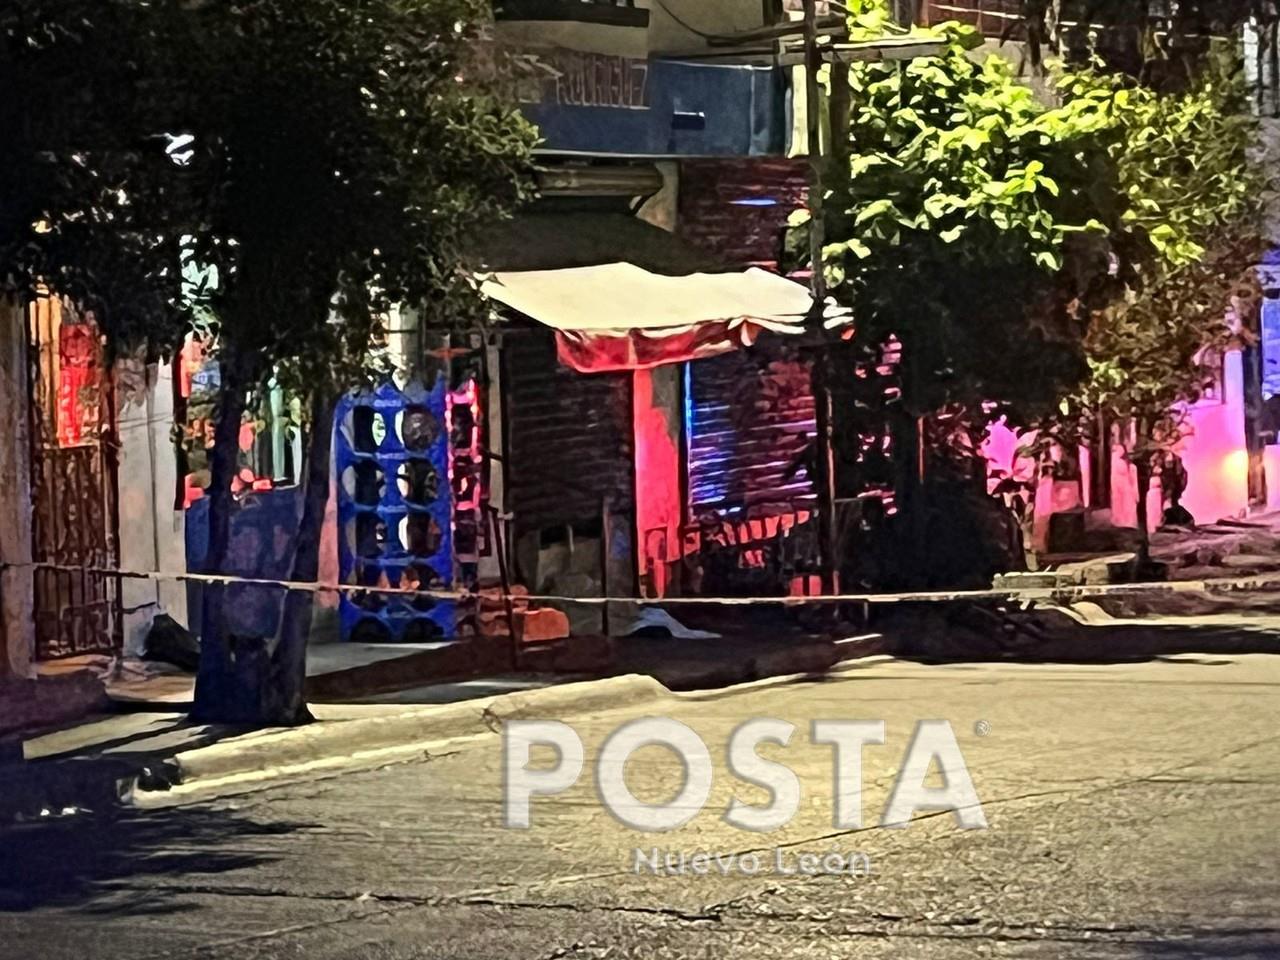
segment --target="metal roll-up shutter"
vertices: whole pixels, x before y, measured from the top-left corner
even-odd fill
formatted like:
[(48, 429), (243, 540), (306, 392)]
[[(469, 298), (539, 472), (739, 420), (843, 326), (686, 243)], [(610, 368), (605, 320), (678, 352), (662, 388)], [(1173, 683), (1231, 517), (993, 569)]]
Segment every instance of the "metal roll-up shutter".
[(816, 499), (810, 464), (817, 424), (808, 363), (794, 346), (773, 340), (723, 356), (689, 364), (689, 497), (693, 517), (713, 515), (737, 518), (776, 516), (814, 507)]
[(549, 331), (538, 330), (510, 335), (503, 342), (510, 496), (518, 532), (599, 520), (606, 501), (612, 514), (633, 514), (633, 447), (631, 377), (628, 373), (582, 374), (563, 366), (557, 359), (554, 337)]

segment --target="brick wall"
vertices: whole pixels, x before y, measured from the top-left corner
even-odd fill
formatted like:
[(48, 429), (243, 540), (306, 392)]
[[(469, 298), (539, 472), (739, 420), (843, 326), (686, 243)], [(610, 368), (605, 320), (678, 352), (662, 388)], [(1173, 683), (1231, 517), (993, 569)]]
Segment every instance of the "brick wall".
[(922, 7), (925, 24), (935, 24), (954, 20), (976, 27), (983, 36), (990, 38), (1000, 38), (1012, 30), (1010, 37), (1017, 40), (1023, 39), (1021, 0), (926, 0)]
[(678, 234), (686, 241), (712, 254), (730, 266), (755, 265), (777, 270), (788, 216), (806, 203), (808, 170), (806, 161), (780, 158), (714, 158), (682, 161), (680, 170)]

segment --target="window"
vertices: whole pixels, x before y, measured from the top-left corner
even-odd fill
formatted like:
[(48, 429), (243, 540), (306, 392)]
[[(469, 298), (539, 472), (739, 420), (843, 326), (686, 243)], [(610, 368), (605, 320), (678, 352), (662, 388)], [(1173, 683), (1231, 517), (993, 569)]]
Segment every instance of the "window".
[[(288, 396), (275, 380), (271, 379), (250, 401), (240, 432), (239, 471), (232, 488), (236, 492), (263, 491), (295, 485), (298, 481), (301, 461), (300, 402)], [(179, 395), (179, 409), (185, 408), (185, 415), (180, 417), (181, 453), (185, 460), (185, 502), (187, 506), (204, 495), (210, 481), (209, 453), (214, 439), (214, 417), (220, 384), (218, 364), (199, 341), (190, 340), (179, 357), (179, 373), (175, 385)]]
[(254, 424), (254, 439), (249, 451), (242, 451), (245, 466), (251, 469), (255, 478), (264, 478), (272, 481), (272, 486), (286, 486), (296, 484), (298, 477), (299, 439), (297, 402), (289, 403), (282, 388), (273, 378), (261, 398), (260, 415)]
[(1198, 403), (1202, 405), (1213, 405), (1225, 403), (1225, 377), (1224, 356), (1221, 350), (1214, 348), (1204, 348), (1195, 360), (1203, 375)]

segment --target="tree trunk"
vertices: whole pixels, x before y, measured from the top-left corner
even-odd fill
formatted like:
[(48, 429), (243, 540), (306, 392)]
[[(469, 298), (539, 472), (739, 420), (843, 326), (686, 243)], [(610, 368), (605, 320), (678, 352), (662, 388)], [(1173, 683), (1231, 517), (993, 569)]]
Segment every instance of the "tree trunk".
[[(231, 519), (235, 506), (231, 485), (238, 471), (240, 432), (248, 383), (241, 364), (232, 356), (220, 363), (219, 399), (213, 447), (210, 456), (210, 482), (208, 492), (208, 546), (202, 573), (218, 574), (225, 571), (230, 540)], [(207, 583), (203, 586), (200, 623), (201, 652), (192, 718), (199, 722), (251, 723), (255, 711), (237, 695), (235, 654), (226, 630), (224, 605), (226, 585)]]
[(1137, 527), (1139, 535), (1138, 566), (1140, 574), (1150, 566), (1150, 537), (1147, 507), (1152, 475), (1150, 457), (1142, 456), (1135, 464), (1137, 487)]
[(895, 538), (899, 560), (895, 565), (897, 587), (918, 587), (927, 580), (927, 566), (924, 554), (925, 527), (927, 520), (925, 493), (923, 487), (921, 465), (923, 420), (907, 410), (898, 408), (891, 415), (891, 438), (895, 478), (895, 498), (900, 520)]
[[(304, 507), (299, 527), (290, 579), (296, 582), (314, 583), (318, 581), (320, 545), (329, 496), (333, 420), (336, 402), (330, 391), (321, 389), (311, 399), (311, 426), (308, 447)], [(282, 620), (280, 640), (272, 656), (269, 710), (264, 722), (276, 725), (296, 725), (309, 722), (312, 718), (305, 701), (306, 654), (314, 605), (314, 594), (308, 591), (291, 591), (286, 598)]]
[(923, 374), (914, 341), (900, 334), (903, 339), (898, 370), (902, 392), (893, 416), (891, 431), (896, 477), (898, 507), (905, 525), (906, 555), (907, 562), (903, 585), (913, 588), (927, 586), (932, 577), (928, 542), (929, 500), (926, 484), (927, 441), (925, 416), (915, 411), (921, 407)]
[[(202, 722), (296, 727), (313, 719), (305, 702), (306, 652), (314, 598), (310, 591), (291, 591), (286, 594), (278, 643), (269, 651), (267, 638), (231, 639), (225, 630), (225, 586), (206, 585), (202, 610), (201, 664), (192, 719)], [(298, 530), (290, 580), (314, 584), (318, 578), (320, 543), (329, 494), (329, 471), (335, 402), (326, 390), (313, 398), (303, 511)], [(233, 502), (229, 489), (237, 458), (239, 425), (243, 411), (243, 388), (238, 389), (239, 405), (228, 394), (225, 380), (211, 468), (209, 551), (205, 571), (220, 572), (225, 568)], [(232, 439), (222, 411), (232, 413), (237, 428)], [(230, 443), (230, 473), (226, 445)]]
[(1138, 417), (1135, 423), (1134, 450), (1137, 455), (1134, 460), (1137, 491), (1137, 528), (1139, 535), (1137, 566), (1139, 577), (1144, 579), (1150, 566), (1150, 534), (1148, 516), (1148, 502), (1153, 470), (1153, 446), (1150, 435), (1152, 430), (1144, 418)]

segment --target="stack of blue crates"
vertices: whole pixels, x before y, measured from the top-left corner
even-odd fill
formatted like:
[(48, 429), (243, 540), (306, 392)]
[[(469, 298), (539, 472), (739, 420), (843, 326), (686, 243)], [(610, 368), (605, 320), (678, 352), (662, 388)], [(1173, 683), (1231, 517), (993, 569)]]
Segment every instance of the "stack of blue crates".
[[(339, 402), (335, 422), (334, 454), (337, 471), (340, 575), (344, 584), (449, 590), (454, 578), (446, 382), (442, 376), (430, 391), (415, 380), (401, 388), (389, 381), (376, 389), (350, 393)], [(343, 639), (369, 643), (430, 642), (454, 635), (457, 604), (448, 600), (370, 592), (344, 592), (339, 609)]]

